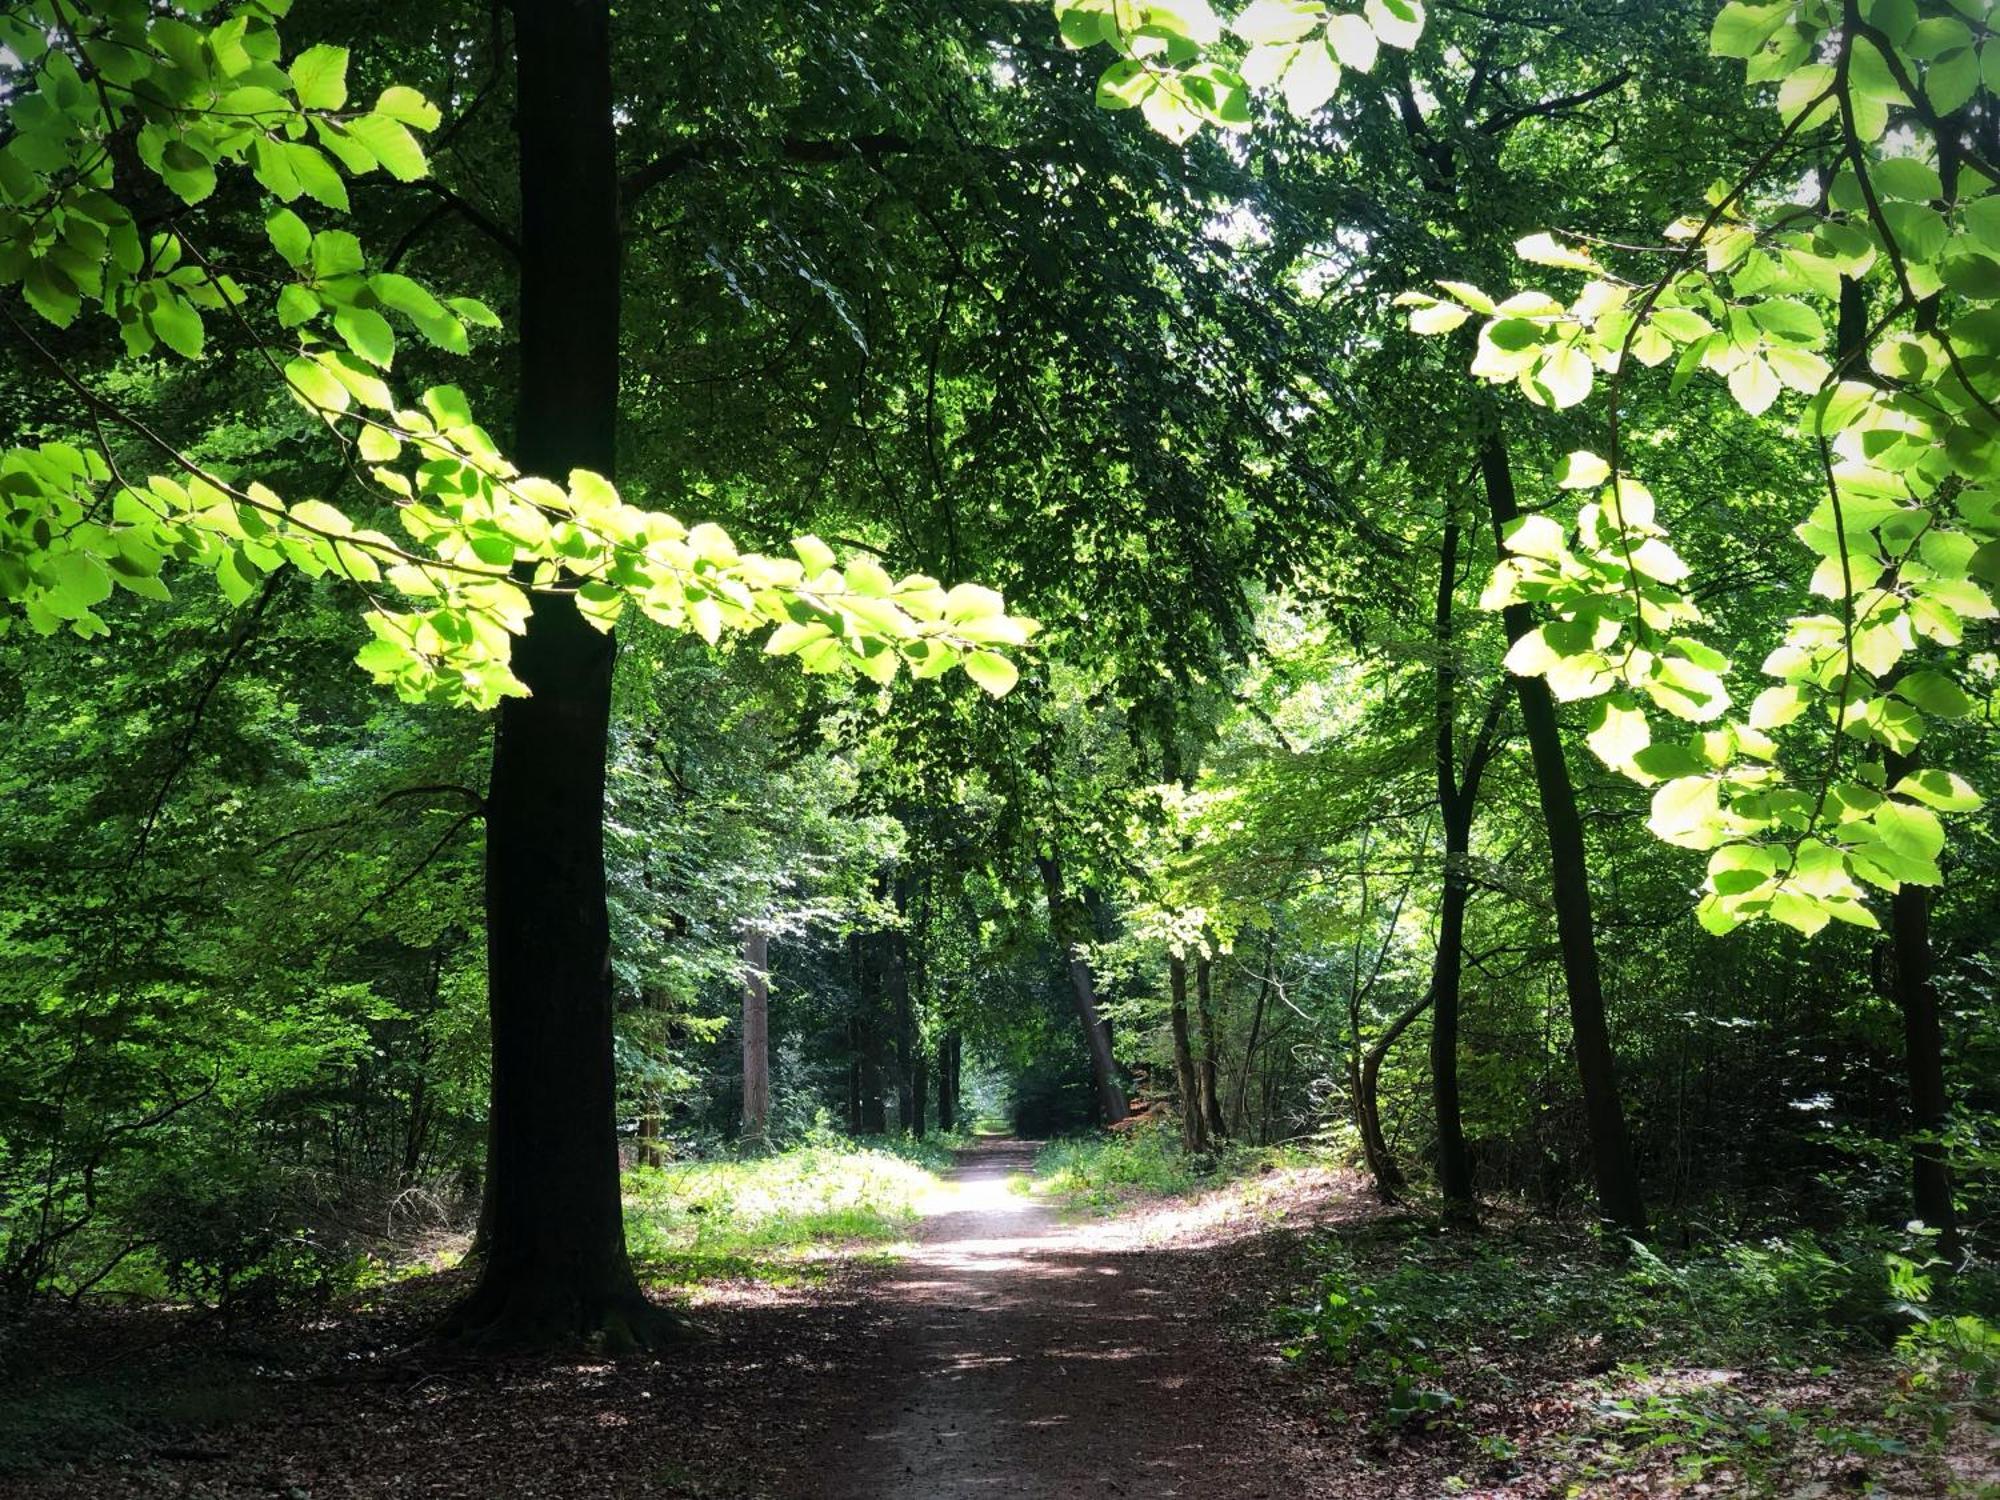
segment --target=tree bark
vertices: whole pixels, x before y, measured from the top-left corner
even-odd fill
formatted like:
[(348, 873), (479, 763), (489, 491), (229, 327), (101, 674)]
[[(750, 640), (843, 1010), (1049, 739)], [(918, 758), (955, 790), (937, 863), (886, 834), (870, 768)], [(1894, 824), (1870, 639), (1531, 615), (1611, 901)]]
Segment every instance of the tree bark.
[(754, 928), (746, 933), (743, 946), (744, 976), (742, 999), (742, 1048), (743, 1084), (742, 1143), (751, 1152), (764, 1152), (770, 1150), (770, 1072), (768, 1018), (768, 934)]
[[(1949, 1260), (1958, 1249), (1958, 1226), (1948, 1158), (1943, 1141), (1950, 1114), (1940, 1020), (1931, 975), (1929, 892), (1906, 881), (1890, 899), (1889, 950), (1891, 961), (1890, 989), (1904, 1019), (1907, 1076), (1913, 1122), (1920, 1137), (1912, 1149), (1912, 1196), (1916, 1216), (1939, 1234), (1938, 1249)], [(1891, 786), (1918, 767), (1918, 755), (1887, 752), (1884, 761), (1887, 784)]]
[(1200, 1027), (1202, 1051), (1198, 1064), (1198, 1080), (1208, 1131), (1211, 1138), (1219, 1139), (1228, 1134), (1220, 1097), (1217, 1031), (1213, 1003), (1212, 962), (1206, 955), (1197, 958), (1195, 969), (1198, 1023)]
[[(614, 653), (611, 638), (584, 620), (568, 594), (537, 595), (513, 665), (532, 696), (506, 700), (498, 716), (487, 810), (486, 891), (492, 1048), (491, 1221), (479, 1282), (445, 1320), (444, 1334), (488, 1347), (535, 1346), (589, 1337), (620, 1348), (656, 1344), (686, 1325), (646, 1301), (624, 1247), (614, 1104), (613, 1007), (603, 853), (603, 793)], [(521, 204), (520, 402), (516, 454), (523, 472), (563, 480), (574, 467), (613, 471), (618, 397), (619, 250), (608, 0), (519, 0), (515, 7)]]
[[(1553, 898), (1575, 1050), (1587, 1121), (1595, 1187), (1601, 1220), (1622, 1234), (1640, 1239), (1647, 1229), (1642, 1195), (1628, 1140), (1604, 1005), (1581, 819), (1564, 753), (1552, 694), (1542, 677), (1516, 676), (1513, 685), (1532, 760), (1543, 821), (1550, 848)], [(1495, 537), (1519, 514), (1507, 448), (1497, 425), (1481, 442), (1480, 463)], [(1531, 632), (1534, 624), (1528, 606), (1516, 604), (1503, 610), (1503, 627), (1510, 644)]]
[(958, 1122), (959, 1094), (957, 1064), (960, 1043), (958, 1032), (947, 1032), (940, 1042), (937, 1061), (937, 1118), (940, 1131), (948, 1133), (956, 1129)]
[(1180, 1098), (1183, 1145), (1189, 1153), (1206, 1150), (1208, 1145), (1206, 1121), (1190, 1042), (1187, 991), (1186, 962), (1180, 954), (1173, 954), (1169, 962), (1170, 988), (1170, 1023), (1177, 1084)]
[(1482, 775), (1496, 747), (1504, 701), (1504, 679), (1495, 689), (1468, 750), (1461, 778), (1456, 745), (1458, 667), (1452, 643), (1460, 532), (1456, 516), (1450, 516), (1442, 530), (1434, 625), (1438, 652), (1434, 701), (1435, 778), (1444, 842), (1444, 863), (1437, 944), (1429, 992), (1433, 1013), (1430, 1055), (1437, 1140), (1437, 1173), (1447, 1221), (1470, 1225), (1478, 1220), (1469, 1159), (1464, 1137), (1458, 1078), (1458, 1053), (1464, 925), (1470, 898), (1469, 859), (1471, 830)]
[(1098, 1015), (1092, 974), (1070, 930), (1060, 865), (1052, 856), (1037, 856), (1037, 865), (1043, 879), (1052, 932), (1063, 953), (1070, 978), (1074, 1008), (1086, 1036), (1101, 1122), (1108, 1125), (1125, 1119), (1129, 1111), (1112, 1052), (1109, 1030)]

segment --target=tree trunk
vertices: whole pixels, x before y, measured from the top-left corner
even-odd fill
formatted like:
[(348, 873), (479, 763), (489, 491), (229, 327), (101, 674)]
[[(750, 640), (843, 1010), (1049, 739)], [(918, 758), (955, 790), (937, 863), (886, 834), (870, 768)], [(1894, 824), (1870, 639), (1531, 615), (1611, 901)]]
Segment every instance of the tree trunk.
[(1246, 1131), (1249, 1123), (1248, 1100), (1248, 1086), (1260, 1042), (1268, 998), (1273, 981), (1272, 967), (1275, 955), (1276, 932), (1274, 927), (1268, 934), (1266, 948), (1236, 1087), (1235, 1110), (1238, 1132)]
[(1170, 1022), (1184, 1146), (1189, 1153), (1206, 1150), (1208, 1145), (1207, 1129), (1196, 1068), (1190, 1043), (1185, 960), (1180, 954), (1170, 956)]
[(1116, 1069), (1108, 1029), (1098, 1015), (1092, 973), (1070, 931), (1060, 867), (1054, 857), (1037, 856), (1037, 862), (1044, 884), (1052, 932), (1064, 955), (1071, 983), (1073, 1003), (1089, 1049), (1094, 1084), (1102, 1123), (1111, 1124), (1127, 1118), (1128, 1106)]
[[(907, 1132), (914, 1128), (919, 1087), (917, 1077), (919, 1039), (916, 1032), (908, 970), (906, 934), (900, 929), (884, 935), (885, 961), (884, 974), (895, 1031), (894, 1083), (898, 1109), (897, 1124), (899, 1130)], [(898, 908), (902, 906), (899, 889)]]
[(862, 1130), (861, 1038), (858, 1018), (850, 1017), (847, 1029), (849, 1056), (847, 1102), (847, 1128), (850, 1135), (859, 1135)]
[(746, 933), (743, 946), (744, 971), (742, 1017), (743, 1110), (741, 1136), (745, 1148), (756, 1153), (770, 1150), (770, 1072), (768, 1018), (768, 934), (755, 929)]
[(1462, 1122), (1458, 1072), (1459, 1011), (1464, 920), (1469, 897), (1465, 868), (1467, 849), (1466, 830), (1455, 820), (1447, 820), (1445, 835), (1445, 869), (1430, 993), (1434, 1008), (1430, 1046), (1433, 1100), (1437, 1137), (1437, 1176), (1447, 1220), (1464, 1223), (1475, 1222), (1477, 1213)]
[[(590, 1337), (620, 1348), (654, 1344), (685, 1325), (645, 1300), (624, 1247), (614, 1103), (613, 1010), (603, 851), (603, 793), (614, 651), (610, 637), (585, 621), (567, 594), (537, 596), (513, 665), (532, 696), (506, 700), (498, 716), (487, 810), (486, 891), (492, 1048), (491, 1223), (479, 1281), (445, 1321), (445, 1334), (487, 1346), (543, 1345)], [(515, 7), (521, 204), (520, 404), (516, 455), (524, 472), (562, 480), (576, 467), (613, 471), (618, 397), (619, 251), (608, 0), (519, 0)]]
[(1471, 829), (1482, 775), (1497, 745), (1504, 700), (1504, 679), (1495, 689), (1468, 750), (1461, 778), (1456, 745), (1458, 666), (1452, 642), (1460, 531), (1456, 516), (1448, 516), (1441, 537), (1439, 580), (1433, 624), (1439, 655), (1435, 677), (1434, 726), (1435, 781), (1444, 841), (1444, 862), (1437, 947), (1429, 990), (1434, 1008), (1430, 1052), (1433, 1099), (1437, 1136), (1437, 1170), (1446, 1221), (1469, 1225), (1477, 1223), (1477, 1211), (1463, 1130), (1458, 1078), (1458, 1050), (1464, 925), (1471, 892), (1468, 867)]
[(1218, 1140), (1226, 1135), (1227, 1129), (1220, 1100), (1218, 1047), (1212, 988), (1212, 962), (1207, 956), (1197, 958), (1195, 971), (1198, 1019), (1201, 1033), (1202, 1053), (1198, 1063), (1198, 1080), (1204, 1114), (1210, 1136)]
[[(1582, 825), (1562, 745), (1553, 697), (1544, 678), (1519, 676), (1513, 680), (1524, 733), (1529, 745), (1551, 859), (1553, 896), (1575, 1048), (1588, 1127), (1595, 1185), (1601, 1219), (1620, 1233), (1639, 1239), (1647, 1232), (1643, 1200), (1628, 1141), (1607, 1024), (1595, 938)], [(1480, 460), (1495, 536), (1519, 514), (1505, 440), (1496, 427), (1482, 441)], [(1506, 638), (1511, 644), (1531, 632), (1534, 623), (1527, 605), (1509, 605), (1502, 614)]]
[(937, 1118), (940, 1131), (949, 1133), (957, 1128), (959, 1097), (957, 1073), (957, 1059), (959, 1047), (958, 1032), (948, 1032), (941, 1040), (938, 1051), (937, 1078), (938, 1087)]
[[(1913, 1122), (1920, 1137), (1913, 1147), (1913, 1204), (1917, 1218), (1939, 1233), (1938, 1250), (1949, 1260), (1958, 1249), (1958, 1228), (1949, 1164), (1942, 1136), (1950, 1123), (1940, 1019), (1930, 975), (1932, 959), (1929, 926), (1929, 894), (1924, 888), (1905, 882), (1890, 900), (1891, 991), (1904, 1018), (1907, 1075)], [(1886, 782), (1891, 786), (1917, 768), (1917, 755), (1885, 754)]]
[(1405, 1184), (1404, 1175), (1386, 1141), (1380, 1125), (1379, 1092), (1379, 1074), (1386, 1057), (1404, 1033), (1432, 1002), (1428, 991), (1396, 1017), (1361, 1057), (1358, 1073), (1354, 1075), (1354, 1089), (1357, 1102), (1357, 1119), (1363, 1142), (1364, 1158), (1375, 1170), (1378, 1194), (1386, 1201), (1395, 1201), (1396, 1192)]

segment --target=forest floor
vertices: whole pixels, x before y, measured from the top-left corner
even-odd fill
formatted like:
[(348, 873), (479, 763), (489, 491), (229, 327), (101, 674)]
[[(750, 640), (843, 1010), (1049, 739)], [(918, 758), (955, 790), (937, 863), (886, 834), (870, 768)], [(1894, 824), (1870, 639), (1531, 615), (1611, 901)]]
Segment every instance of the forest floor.
[[(964, 1151), (902, 1254), (886, 1260), (875, 1246), (819, 1263), (815, 1276), (711, 1281), (691, 1293), (712, 1338), (660, 1358), (460, 1360), (424, 1344), (421, 1334), (464, 1287), (461, 1272), (415, 1278), (320, 1319), (235, 1325), (167, 1309), (48, 1314), (0, 1334), (0, 1496), (338, 1499), (403, 1496), (565, 1500), (641, 1496), (704, 1500), (966, 1500), (984, 1496), (1428, 1500), (1441, 1496), (1945, 1494), (1938, 1467), (1779, 1452), (1756, 1481), (1725, 1466), (1687, 1471), (1688, 1441), (1639, 1446), (1604, 1431), (1607, 1366), (1582, 1370), (1570, 1344), (1459, 1350), (1439, 1376), (1467, 1395), (1462, 1409), (1435, 1431), (1381, 1421), (1382, 1395), (1337, 1366), (1281, 1356), (1273, 1305), (1298, 1300), (1326, 1246), (1357, 1246), (1391, 1266), (1423, 1252), (1412, 1219), (1383, 1211), (1347, 1175), (1322, 1167), (1270, 1167), (1178, 1197), (1134, 1193), (1096, 1204), (1021, 1191), (1035, 1148), (1000, 1139)], [(1814, 1371), (1815, 1402), (1880, 1403), (1875, 1374)], [(1806, 1400), (1777, 1376), (1707, 1370), (1763, 1399)], [(1537, 1285), (1557, 1268), (1554, 1258), (1501, 1249)], [(35, 1468), (5, 1468), (5, 1450), (26, 1446), (40, 1454)]]

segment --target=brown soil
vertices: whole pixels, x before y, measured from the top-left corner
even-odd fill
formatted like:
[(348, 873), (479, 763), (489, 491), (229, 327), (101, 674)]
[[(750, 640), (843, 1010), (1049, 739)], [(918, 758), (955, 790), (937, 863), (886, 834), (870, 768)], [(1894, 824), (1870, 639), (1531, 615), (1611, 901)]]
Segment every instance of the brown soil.
[(1009, 1190), (1008, 1178), (1031, 1165), (1033, 1147), (1010, 1141), (985, 1144), (964, 1156), (951, 1179), (952, 1200), (928, 1218), (915, 1251), (874, 1287), (865, 1340), (843, 1358), (843, 1377), (856, 1392), (814, 1466), (823, 1500), (868, 1500), (892, 1494), (963, 1500), (993, 1496), (1094, 1497), (1122, 1495), (1248, 1497), (1326, 1494), (1308, 1446), (1275, 1415), (1267, 1378), (1213, 1323), (1214, 1301), (1198, 1295), (1215, 1251), (1142, 1244), (1127, 1222), (1064, 1226), (1050, 1209)]
[[(378, 1497), (568, 1500), (642, 1496), (708, 1500), (851, 1500), (855, 1497), (1286, 1496), (1327, 1494), (1311, 1433), (1286, 1416), (1269, 1351), (1231, 1344), (1232, 1302), (1287, 1282), (1271, 1261), (1290, 1240), (1262, 1232), (1284, 1193), (1283, 1173), (1259, 1185), (1256, 1223), (1243, 1223), (1238, 1194), (1224, 1234), (1212, 1210), (1165, 1204), (1071, 1227), (1006, 1184), (1032, 1160), (1031, 1144), (986, 1143), (962, 1159), (910, 1258), (886, 1267), (842, 1265), (818, 1285), (784, 1288), (749, 1280), (705, 1288), (696, 1310), (715, 1336), (659, 1358), (475, 1359), (436, 1352), (421, 1337), (464, 1288), (457, 1272), (394, 1287), (375, 1304), (313, 1321), (233, 1326), (176, 1310), (48, 1312), (0, 1331), (0, 1496), (10, 1500), (153, 1497), (373, 1500)], [(32, 1471), (9, 1465), (8, 1447), (24, 1442), (41, 1455)], [(44, 1414), (65, 1432), (53, 1444)]]

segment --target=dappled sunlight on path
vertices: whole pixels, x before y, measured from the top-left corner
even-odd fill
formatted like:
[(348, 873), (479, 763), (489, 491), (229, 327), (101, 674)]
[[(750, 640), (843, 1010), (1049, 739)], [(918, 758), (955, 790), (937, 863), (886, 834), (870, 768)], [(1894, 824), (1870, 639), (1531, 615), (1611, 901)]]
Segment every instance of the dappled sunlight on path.
[(1313, 1493), (1224, 1378), (1230, 1362), (1190, 1303), (1186, 1252), (1132, 1244), (1109, 1223), (1071, 1225), (1012, 1185), (1032, 1164), (1034, 1144), (1008, 1140), (983, 1143), (971, 1150), (929, 1204), (912, 1252), (873, 1290), (870, 1344), (853, 1367), (859, 1420), (828, 1443), (823, 1494), (831, 1500), (903, 1495), (939, 1500), (1001, 1495), (1050, 1497), (1115, 1495), (1248, 1497)]

